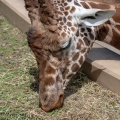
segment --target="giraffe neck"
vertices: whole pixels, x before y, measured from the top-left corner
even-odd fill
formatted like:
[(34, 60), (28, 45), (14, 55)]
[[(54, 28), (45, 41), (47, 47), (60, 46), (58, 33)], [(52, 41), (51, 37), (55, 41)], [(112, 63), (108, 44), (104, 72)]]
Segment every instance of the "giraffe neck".
[(96, 28), (96, 37), (97, 35), (96, 39), (98, 40), (106, 43), (113, 46), (114, 47), (120, 50), (120, 23), (114, 21), (116, 20), (113, 18), (112, 17), (109, 21), (102, 25)]
[(98, 40), (106, 43), (109, 44), (118, 49), (120, 49), (120, 19), (117, 19), (120, 17), (119, 13), (120, 9), (118, 5), (116, 4), (110, 6), (110, 5), (98, 2), (94, 2), (88, 1), (86, 2), (81, 2), (81, 4), (82, 4), (84, 8), (88, 9), (92, 8), (105, 9), (114, 9), (116, 10), (116, 14), (108, 21), (102, 25), (97, 27), (95, 27), (96, 35), (96, 39)]

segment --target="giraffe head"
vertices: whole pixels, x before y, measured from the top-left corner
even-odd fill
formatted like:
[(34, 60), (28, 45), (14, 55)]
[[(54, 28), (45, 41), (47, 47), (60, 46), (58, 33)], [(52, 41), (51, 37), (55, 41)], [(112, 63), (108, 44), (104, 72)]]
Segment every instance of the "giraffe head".
[(95, 39), (95, 34), (94, 27), (102, 24), (112, 17), (115, 12), (114, 10), (91, 9), (85, 9), (80, 1), (80, 0), (49, 0), (38, 1), (37, 3), (33, 0), (25, 0), (26, 4), (26, 8), (28, 9), (30, 18), (32, 23), (31, 27), (28, 33), (28, 42), (30, 47), (34, 53), (38, 64), (38, 66), (40, 73), (40, 83), (39, 87), (40, 91), (39, 95), (41, 106), (44, 111), (50, 111), (56, 108), (58, 108), (62, 106), (64, 98), (64, 90), (68, 82), (81, 66), (85, 59), (85, 57)]

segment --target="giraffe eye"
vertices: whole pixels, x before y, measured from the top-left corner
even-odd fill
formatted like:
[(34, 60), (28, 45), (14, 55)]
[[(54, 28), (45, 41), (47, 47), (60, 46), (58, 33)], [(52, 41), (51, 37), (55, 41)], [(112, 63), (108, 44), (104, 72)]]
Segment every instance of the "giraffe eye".
[(63, 49), (67, 47), (68, 47), (68, 46), (70, 42), (69, 41), (65, 42), (64, 44), (62, 44), (61, 48), (63, 48)]
[(71, 38), (70, 40), (62, 44), (59, 50), (59, 51), (69, 48), (71, 44)]

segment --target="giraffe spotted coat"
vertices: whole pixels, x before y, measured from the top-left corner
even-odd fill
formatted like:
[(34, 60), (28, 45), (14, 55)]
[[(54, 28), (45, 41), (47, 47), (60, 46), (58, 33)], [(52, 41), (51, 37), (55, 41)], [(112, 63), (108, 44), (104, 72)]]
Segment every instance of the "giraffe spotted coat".
[(96, 39), (107, 43), (119, 49), (120, 49), (120, 24), (119, 7), (116, 5), (110, 5), (104, 3), (80, 0), (25, 0), (26, 9), (28, 10), (28, 14), (31, 21), (31, 25), (28, 34), (27, 39), (28, 37), (28, 43), (34, 54), (37, 62), (38, 63), (39, 73), (40, 84), (39, 85), (39, 99), (41, 104), (41, 108), (45, 111), (50, 111), (63, 105), (64, 95), (64, 91), (67, 85), (70, 80), (76, 73), (79, 69), (85, 60), (86, 56), (91, 48)]

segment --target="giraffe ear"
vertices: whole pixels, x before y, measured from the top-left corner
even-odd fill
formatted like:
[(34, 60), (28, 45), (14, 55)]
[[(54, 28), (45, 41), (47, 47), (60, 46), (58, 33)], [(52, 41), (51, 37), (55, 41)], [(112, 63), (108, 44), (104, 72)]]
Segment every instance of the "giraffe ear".
[(104, 23), (110, 19), (115, 13), (115, 10), (108, 10), (94, 9), (83, 9), (80, 14), (79, 13), (79, 17), (77, 17), (78, 15), (76, 16), (77, 18), (78, 20), (79, 18), (80, 23), (81, 21), (83, 25), (84, 24), (88, 26), (98, 26)]

